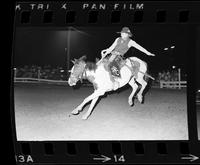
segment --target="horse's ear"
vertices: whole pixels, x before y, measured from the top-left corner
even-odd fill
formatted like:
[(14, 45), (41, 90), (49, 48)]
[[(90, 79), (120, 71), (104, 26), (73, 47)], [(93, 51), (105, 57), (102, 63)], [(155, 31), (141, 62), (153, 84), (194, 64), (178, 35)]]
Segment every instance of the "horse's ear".
[(96, 63), (101, 59), (97, 58), (95, 59)]
[(75, 61), (71, 60), (72, 63), (75, 64)]
[(83, 61), (87, 59), (86, 55), (82, 56), (79, 60), (83, 60)]
[(79, 60), (75, 59), (70, 61), (73, 63), (74, 64)]

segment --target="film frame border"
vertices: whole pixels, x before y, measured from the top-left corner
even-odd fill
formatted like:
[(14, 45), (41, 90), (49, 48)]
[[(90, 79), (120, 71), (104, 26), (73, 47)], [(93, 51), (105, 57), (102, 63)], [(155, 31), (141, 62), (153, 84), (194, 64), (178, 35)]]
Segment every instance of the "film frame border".
[[(189, 140), (173, 141), (101, 141), (50, 141), (46, 142), (20, 141), (16, 141), (16, 133), (14, 133), (15, 149), (16, 154), (15, 158), (17, 163), (29, 163), (29, 161), (36, 164), (47, 163), (103, 163), (100, 161), (94, 161), (94, 156), (107, 160), (107, 163), (111, 162), (108, 158), (112, 158), (112, 162), (117, 163), (189, 163), (199, 163), (200, 143), (197, 137), (197, 127), (195, 101), (194, 95), (195, 91), (193, 87), (195, 79), (195, 69), (190, 66), (190, 71), (194, 71), (189, 76), (190, 81), (188, 81), (188, 110), (187, 112), (188, 116)], [(33, 3), (36, 8), (31, 9), (28, 2), (24, 2), (16, 3), (16, 9), (14, 27), (41, 27), (64, 27), (72, 25), (81, 26), (113, 26), (138, 24), (157, 24), (161, 25), (170, 24), (177, 24), (195, 29), (200, 23), (200, 12), (198, 9), (199, 2), (155, 2), (142, 2), (144, 9), (131, 11), (127, 13), (133, 13), (128, 16), (134, 18), (132, 23), (128, 22), (129, 19), (120, 19), (114, 17), (119, 15), (123, 18), (127, 11), (126, 9), (112, 10), (107, 9), (103, 11), (96, 9), (92, 9), (80, 10), (80, 5), (86, 2), (79, 2), (66, 2), (72, 5), (71, 6), (72, 10), (63, 9), (62, 11), (58, 9), (66, 3), (47, 2), (39, 3), (37, 2)], [(70, 18), (74, 17), (71, 22), (66, 23), (66, 14), (71, 14)], [(47, 10), (37, 8), (40, 3), (46, 6)], [(193, 54), (195, 54), (195, 50), (190, 47), (188, 51)], [(193, 33), (193, 45), (195, 45), (195, 30)], [(109, 1), (105, 4), (110, 5), (116, 2)], [(47, 23), (43, 19), (46, 12), (47, 18)], [(123, 2), (119, 1), (118, 4), (125, 4), (131, 2)], [(90, 17), (96, 21), (89, 22)], [(68, 154), (67, 152), (67, 148), (72, 148)], [(12, 114), (14, 117), (14, 104), (13, 106)], [(94, 13), (95, 16), (90, 16), (90, 12)], [(15, 123), (14, 118), (12, 118), (12, 125)], [(95, 4), (99, 4), (101, 2), (94, 2)], [(15, 132), (15, 125), (13, 128), (13, 132)], [(110, 22), (113, 16), (114, 21)], [(135, 19), (134, 15), (139, 15)], [(42, 155), (37, 151), (42, 151)], [(56, 162), (59, 158), (60, 162)], [(92, 2), (88, 2), (89, 5)], [(12, 98), (14, 95), (12, 92)]]

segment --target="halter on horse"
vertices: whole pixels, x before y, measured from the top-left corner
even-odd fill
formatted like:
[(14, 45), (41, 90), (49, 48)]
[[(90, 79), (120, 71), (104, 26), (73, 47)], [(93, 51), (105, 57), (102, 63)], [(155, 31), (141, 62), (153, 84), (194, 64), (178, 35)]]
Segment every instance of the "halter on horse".
[[(71, 73), (67, 83), (71, 86), (75, 86), (78, 81), (83, 79), (87, 79), (92, 83), (94, 87), (94, 91), (91, 95), (84, 99), (84, 101), (76, 108), (70, 113), (74, 114), (74, 115), (79, 113), (87, 102), (92, 101), (88, 110), (82, 117), (82, 119), (87, 119), (90, 115), (93, 109), (95, 104), (100, 96), (104, 95), (106, 92), (114, 90), (113, 89), (113, 83), (110, 78), (110, 74), (108, 70), (106, 69), (107, 61), (106, 59), (102, 60), (97, 66), (95, 63), (87, 62), (85, 62), (86, 56), (82, 57), (73, 61), (72, 61), (74, 65), (70, 71), (69, 72)], [(137, 95), (138, 100), (142, 103), (143, 99), (142, 93), (145, 88), (147, 84), (148, 83), (144, 80), (144, 76), (147, 76), (153, 79), (151, 76), (146, 73), (147, 71), (147, 64), (143, 61), (135, 57), (130, 57), (125, 60), (125, 63), (120, 70), (120, 73), (121, 77), (116, 79), (117, 80), (119, 84), (119, 89), (128, 83), (132, 88), (132, 91), (128, 99), (128, 102), (130, 106), (134, 103), (133, 102), (132, 100), (135, 93), (138, 88), (136, 81), (142, 86), (140, 90)], [(139, 67), (137, 73), (134, 73), (135, 69), (134, 68), (134, 62), (139, 63)]]

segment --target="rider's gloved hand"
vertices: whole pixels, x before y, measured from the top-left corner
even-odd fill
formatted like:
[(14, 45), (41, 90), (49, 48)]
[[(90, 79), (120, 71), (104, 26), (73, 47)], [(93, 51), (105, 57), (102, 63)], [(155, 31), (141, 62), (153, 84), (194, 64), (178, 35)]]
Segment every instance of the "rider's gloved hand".
[(106, 49), (105, 49), (101, 51), (101, 55), (103, 59), (108, 53)]
[(150, 56), (154, 56), (156, 55), (149, 52), (147, 55)]

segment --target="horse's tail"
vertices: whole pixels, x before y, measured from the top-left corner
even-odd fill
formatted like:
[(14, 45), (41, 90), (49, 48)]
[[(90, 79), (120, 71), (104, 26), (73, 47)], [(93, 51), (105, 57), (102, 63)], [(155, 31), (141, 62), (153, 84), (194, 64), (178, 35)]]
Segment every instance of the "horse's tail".
[(147, 77), (152, 78), (150, 79), (154, 80), (156, 79), (147, 73), (145, 73), (141, 71), (138, 71), (143, 74)]

